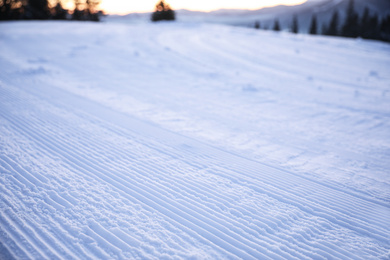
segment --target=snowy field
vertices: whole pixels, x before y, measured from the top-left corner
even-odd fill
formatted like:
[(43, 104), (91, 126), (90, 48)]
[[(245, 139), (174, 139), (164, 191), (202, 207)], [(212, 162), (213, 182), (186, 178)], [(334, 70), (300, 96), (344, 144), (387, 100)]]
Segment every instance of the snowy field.
[(206, 24), (170, 23), (131, 25), (107, 23), (47, 22), (0, 23), (0, 259), (390, 259), (390, 45), (381, 42), (291, 34)]

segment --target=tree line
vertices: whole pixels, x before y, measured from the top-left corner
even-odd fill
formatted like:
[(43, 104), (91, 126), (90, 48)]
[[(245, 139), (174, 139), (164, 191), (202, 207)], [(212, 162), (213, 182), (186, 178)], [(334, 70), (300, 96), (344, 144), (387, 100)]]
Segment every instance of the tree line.
[[(312, 16), (309, 28), (307, 33), (314, 35), (319, 34), (331, 36), (337, 36), (353, 38), (358, 38), (358, 37), (366, 39), (380, 40), (390, 42), (390, 14), (381, 19), (375, 14), (371, 14), (369, 8), (366, 7), (361, 18), (355, 10), (354, 4), (354, 0), (350, 0), (348, 4), (344, 21), (340, 21), (340, 16), (338, 10), (334, 11), (328, 24), (323, 24), (321, 28), (319, 26), (316, 15)], [(290, 30), (293, 33), (299, 33), (298, 17), (294, 15), (291, 23)], [(276, 19), (271, 30), (280, 31), (281, 29), (278, 19)], [(260, 29), (261, 27), (258, 21), (255, 24), (255, 28)]]
[(71, 20), (94, 21), (99, 21), (100, 17), (103, 13), (97, 8), (100, 3), (100, 0), (74, 0), (74, 10), (68, 10), (63, 7), (63, 2), (60, 0), (0, 0), (0, 20)]

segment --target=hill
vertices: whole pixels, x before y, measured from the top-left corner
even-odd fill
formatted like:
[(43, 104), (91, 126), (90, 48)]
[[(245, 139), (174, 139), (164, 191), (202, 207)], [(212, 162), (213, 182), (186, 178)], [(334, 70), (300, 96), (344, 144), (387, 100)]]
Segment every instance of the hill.
[(71, 22), (0, 22), (0, 190), (0, 259), (315, 259), (389, 259), (390, 255), (390, 106), (389, 44), (372, 41), (280, 33), (228, 26), (190, 23), (127, 24)]

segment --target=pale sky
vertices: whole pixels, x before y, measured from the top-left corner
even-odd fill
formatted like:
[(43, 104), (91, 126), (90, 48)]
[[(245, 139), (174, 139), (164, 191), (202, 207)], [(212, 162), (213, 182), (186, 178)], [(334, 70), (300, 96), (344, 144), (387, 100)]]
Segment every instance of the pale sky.
[[(174, 9), (185, 9), (203, 11), (208, 11), (220, 9), (260, 9), (258, 8), (273, 6), (281, 4), (290, 5), (299, 4), (305, 2), (305, 0), (164, 0)], [(106, 13), (113, 14), (125, 14), (133, 12), (149, 12), (154, 10), (154, 7), (158, 0), (140, 0), (136, 1), (124, 0), (102, 0), (101, 3), (100, 8), (106, 11)]]

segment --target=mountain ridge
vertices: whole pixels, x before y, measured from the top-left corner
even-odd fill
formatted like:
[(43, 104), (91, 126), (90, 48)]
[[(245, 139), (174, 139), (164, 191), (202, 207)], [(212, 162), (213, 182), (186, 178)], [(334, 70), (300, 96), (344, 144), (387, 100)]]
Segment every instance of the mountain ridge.
[[(328, 24), (334, 11), (339, 11), (340, 22), (344, 20), (349, 0), (309, 0), (301, 4), (291, 6), (283, 5), (279, 5), (272, 7), (267, 7), (255, 10), (237, 9), (221, 9), (209, 12), (195, 11), (184, 9), (176, 10), (177, 20), (187, 22), (201, 22), (223, 24), (238, 26), (252, 27), (256, 22), (260, 22), (262, 28), (269, 29), (273, 26), (275, 19), (279, 20), (282, 30), (288, 30), (292, 22), (293, 16), (297, 16), (299, 25), (299, 29), (301, 33), (307, 32), (309, 27), (312, 16), (315, 14), (320, 28), (324, 24)], [(362, 0), (355, 0), (355, 9), (361, 18), (366, 7), (369, 8), (371, 14), (377, 14), (380, 19), (390, 14), (390, 1), (382, 0), (373, 0), (369, 2)], [(115, 15), (110, 17), (113, 19), (130, 19), (126, 22), (143, 22), (148, 21), (150, 17), (150, 13), (132, 13), (122, 16)]]

